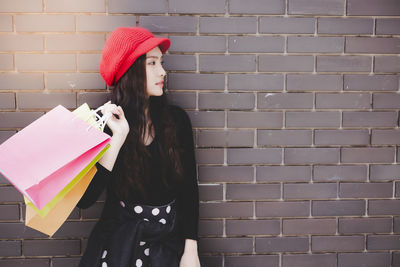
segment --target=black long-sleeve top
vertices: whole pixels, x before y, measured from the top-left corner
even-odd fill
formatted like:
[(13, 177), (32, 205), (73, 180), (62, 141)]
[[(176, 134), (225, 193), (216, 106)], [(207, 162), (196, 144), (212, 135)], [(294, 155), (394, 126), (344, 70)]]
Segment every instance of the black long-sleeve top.
[[(176, 106), (170, 105), (169, 110), (176, 125), (177, 139), (182, 149), (181, 155), (181, 159), (183, 170), (183, 181), (178, 184), (176, 183), (168, 187), (162, 182), (160, 156), (157, 143), (160, 138), (155, 137), (150, 145), (146, 146), (150, 153), (150, 157), (146, 164), (147, 170), (145, 179), (144, 188), (147, 194), (146, 198), (138, 194), (132, 193), (132, 198), (128, 202), (134, 204), (153, 205), (155, 206), (167, 204), (176, 198), (179, 233), (182, 239), (198, 239), (198, 213), (199, 207), (197, 175), (194, 150), (192, 126), (189, 118), (184, 110)], [(96, 164), (98, 170), (88, 188), (78, 204), (79, 208), (87, 208), (93, 204), (98, 198), (105, 188), (107, 191), (105, 205), (100, 220), (112, 219), (117, 217), (115, 205), (124, 205), (126, 200), (119, 199), (113, 190), (110, 181), (116, 176), (115, 167), (111, 173), (100, 164)]]

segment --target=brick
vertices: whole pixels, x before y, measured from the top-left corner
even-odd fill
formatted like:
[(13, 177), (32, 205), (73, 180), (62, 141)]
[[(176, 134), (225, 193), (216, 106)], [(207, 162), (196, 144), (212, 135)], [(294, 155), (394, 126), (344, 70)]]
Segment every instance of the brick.
[(196, 99), (196, 93), (188, 92), (168, 92), (168, 100), (169, 104), (175, 105), (179, 106), (183, 108), (195, 108), (197, 100)]
[(275, 235), (280, 233), (280, 220), (226, 220), (226, 231), (227, 235), (255, 235)]
[(202, 236), (208, 236), (212, 235), (217, 236), (221, 236), (223, 233), (223, 221), (221, 220), (200, 220), (199, 225), (199, 235)]
[(41, 237), (39, 238), (47, 237), (47, 236), (31, 228), (27, 227), (26, 227), (24, 222), (1, 222), (0, 225), (0, 238), (5, 239), (7, 239), (36, 238)]
[(229, 74), (228, 79), (228, 87), (229, 91), (239, 90), (254, 91), (252, 90), (263, 91), (282, 91), (284, 84), (284, 76), (280, 74)]
[(380, 236), (378, 235), (371, 235), (367, 237), (367, 249), (370, 250), (396, 250), (400, 249), (400, 244), (399, 240), (400, 236), (398, 235), (389, 235), (391, 236), (385, 235)]
[(25, 90), (38, 90), (43, 89), (43, 75), (38, 73), (0, 73), (0, 91), (1, 89), (10, 90), (20, 90), (18, 89)]
[[(397, 233), (400, 232), (400, 217), (394, 217), (393, 224), (394, 222), (393, 228), (393, 232)], [(390, 220), (390, 224), (392, 222), (391, 219), (392, 218), (388, 218), (386, 219)], [(392, 229), (390, 228), (391, 229), (387, 232), (391, 232), (390, 230)]]
[(7, 70), (13, 70), (14, 68), (13, 55), (9, 54), (0, 54), (0, 69), (4, 71)]
[(345, 15), (345, 9), (344, 0), (325, 0), (321, 1), (315, 0), (309, 1), (311, 0), (288, 0), (288, 14), (308, 14), (331, 15)]
[(222, 267), (223, 266), (222, 264), (223, 256), (215, 256), (201, 255), (200, 253), (200, 258), (201, 264), (206, 264), (206, 266)]
[(376, 111), (370, 112), (352, 112), (343, 112), (343, 123), (342, 121), (344, 127), (393, 127), (397, 125), (397, 114), (394, 112), (380, 112)]
[(377, 19), (376, 22), (376, 34), (400, 34), (400, 19)]
[(259, 52), (263, 53), (268, 52), (284, 52), (285, 43), (285, 39), (283, 37), (267, 36), (231, 36), (228, 40), (228, 52)]
[(288, 36), (288, 42), (287, 51), (291, 53), (339, 53), (344, 52), (344, 37), (304, 37)]
[(373, 76), (358, 74), (352, 75), (344, 75), (344, 90), (354, 90), (358, 91), (362, 90), (375, 91), (379, 90), (380, 91), (394, 91), (398, 90), (399, 84), (399, 80), (397, 75), (373, 75)]
[(400, 215), (400, 200), (369, 200), (369, 207), (368, 205), (369, 211), (369, 215)]
[(225, 112), (223, 111), (187, 111), (188, 114), (191, 120), (193, 127), (200, 127), (215, 128), (215, 127), (219, 128), (223, 128), (225, 125)]
[(234, 14), (284, 14), (285, 12), (285, 3), (281, 1), (277, 0), (270, 1), (267, 5), (263, 0), (253, 0), (245, 2), (238, 0), (231, 0), (229, 3), (229, 13)]
[[(199, 29), (200, 33), (218, 33), (237, 34), (252, 33), (256, 33), (257, 27), (257, 21), (256, 17), (201, 17), (200, 20)], [(215, 4), (211, 5), (212, 6)]]
[(312, 145), (312, 131), (308, 130), (257, 130), (257, 142), (258, 146), (293, 146)]
[(364, 251), (364, 236), (312, 236), (312, 251)]
[(257, 108), (260, 109), (307, 109), (307, 108), (311, 109), (313, 106), (313, 95), (310, 93), (269, 93), (263, 94), (265, 93), (259, 93), (257, 97)]
[(23, 110), (24, 109), (51, 109), (59, 105), (63, 105), (66, 108), (76, 108), (76, 97), (75, 93), (47, 93), (43, 94), (35, 93), (17, 93), (17, 102), (19, 109)]
[(18, 12), (42, 12), (42, 0), (33, 0), (28, 2), (24, 0), (15, 0), (11, 1), (7, 0), (0, 0), (0, 12), (13, 12), (11, 13)]
[(5, 258), (7, 259), (2, 259), (0, 262), (1, 266), (9, 266), (28, 267), (49, 267), (50, 265), (49, 259), (9, 259)]
[(309, 249), (309, 238), (307, 237), (264, 237), (262, 238), (256, 238), (256, 252), (262, 253), (281, 252), (307, 252)]
[(70, 15), (30, 15), (24, 14), (26, 15), (17, 15), (15, 18), (15, 25), (16, 31), (21, 32), (51, 32), (55, 31), (62, 32), (70, 32), (75, 31), (75, 20), (74, 16)]
[(218, 184), (200, 184), (199, 187), (199, 195), (200, 201), (209, 201), (222, 200), (223, 198), (223, 186)]
[(308, 18), (286, 17), (260, 17), (259, 28), (260, 33), (291, 34), (300, 34), (300, 33), (304, 34), (308, 33), (311, 34), (315, 32), (315, 18)]
[(288, 254), (290, 255), (283, 255), (282, 260), (282, 267), (290, 267), (294, 266), (299, 267), (318, 267), (322, 266), (327, 267), (335, 267), (336, 265), (337, 258), (336, 254), (302, 254), (292, 255)]
[(284, 184), (284, 193), (283, 195), (284, 199), (322, 199), (337, 198), (337, 185), (333, 183), (316, 183), (314, 184)]
[(385, 144), (389, 145), (391, 144), (395, 145), (396, 144), (400, 144), (400, 130), (396, 129), (397, 130), (372, 130), (372, 133), (371, 144)]
[(314, 56), (280, 55), (259, 55), (259, 71), (272, 72), (301, 72), (306, 71), (311, 72), (314, 68)]
[(12, 16), (8, 15), (0, 15), (0, 31), (3, 32), (11, 32), (13, 29), (12, 20)]
[[(16, 131), (0, 131), (0, 144), (2, 143), (16, 133), (14, 132)], [(9, 182), (8, 181), (4, 181), (5, 179), (1, 174), (0, 172), (0, 184), (9, 184)]]
[(55, 34), (46, 36), (46, 49), (50, 51), (79, 51), (84, 50), (99, 51), (103, 50), (103, 48), (105, 41), (103, 34)]
[(396, 0), (384, 0), (378, 3), (372, 0), (365, 0), (367, 1), (359, 0), (349, 0), (347, 3), (347, 15), (371, 15), (375, 16), (384, 15), (390, 16), (391, 15), (400, 15), (400, 8)]
[(136, 26), (136, 16), (120, 16), (106, 15), (108, 16), (100, 15), (78, 15), (77, 18), (77, 24), (76, 28), (78, 32), (110, 32), (119, 27), (132, 27)]
[(139, 0), (109, 0), (108, 3), (108, 11), (111, 13), (164, 13), (167, 11), (165, 1), (161, 0), (157, 0), (144, 2)]
[(392, 183), (341, 183), (339, 189), (339, 197), (344, 198), (388, 198), (392, 197), (393, 193), (393, 187)]
[(257, 166), (256, 168), (257, 178), (257, 182), (307, 182), (311, 180), (311, 167), (307, 166)]
[(377, 38), (365, 37), (346, 37), (346, 41), (345, 52), (348, 53), (355, 53), (378, 54), (396, 54), (400, 53), (400, 38), (383, 38), (375, 37)]
[(321, 163), (319, 164), (330, 163), (339, 163), (339, 149), (335, 148), (285, 148), (284, 155), (284, 162), (287, 164), (316, 164)]
[(72, 0), (67, 2), (60, 0), (46, 0), (46, 11), (49, 12), (105, 12), (105, 6), (104, 1), (100, 0), (90, 0), (86, 1)]
[[(18, 205), (0, 205), (0, 220), (19, 220), (20, 216), (19, 207)], [(6, 201), (10, 201), (8, 200), (6, 199)]]
[(375, 56), (374, 65), (374, 72), (393, 72), (395, 73), (400, 72), (400, 58), (396, 56)]
[(389, 147), (376, 148), (370, 147), (372, 148), (342, 148), (341, 155), (341, 159), (343, 163), (390, 163), (394, 162), (395, 150)]
[(60, 255), (80, 255), (80, 240), (24, 240), (23, 245), (23, 252), (25, 256), (30, 256), (49, 255), (53, 256)]
[(78, 266), (80, 261), (80, 257), (76, 257), (74, 258), (53, 258), (52, 261), (52, 267), (63, 267), (74, 266)]
[(293, 202), (287, 201), (283, 202), (283, 201), (277, 202), (255, 202), (256, 208), (256, 215), (258, 218), (261, 217), (307, 217), (310, 215), (310, 205), (308, 201), (299, 201)]
[(154, 33), (160, 32), (163, 33), (167, 32), (180, 33), (196, 33), (197, 29), (197, 18), (193, 16), (141, 16), (139, 19), (139, 26), (143, 27)]
[(339, 94), (331, 93), (333, 94), (326, 93), (316, 94), (316, 108), (323, 109), (370, 109), (372, 105), (369, 94), (357, 93), (345, 93)]
[(367, 166), (355, 165), (330, 166), (326, 166), (316, 165), (313, 172), (314, 177), (312, 178), (316, 181), (366, 181), (367, 179), (368, 171)]
[(14, 34), (12, 35), (1, 35), (0, 38), (0, 51), (4, 52), (11, 51), (39, 51), (43, 50), (43, 36), (39, 35), (30, 35)]
[(40, 71), (44, 70), (49, 71), (61, 71), (76, 70), (76, 64), (75, 55), (71, 54), (16, 54), (16, 68), (20, 71)]
[(168, 76), (168, 85), (169, 89), (184, 90), (223, 90), (225, 86), (225, 79), (224, 74), (203, 74), (181, 73), (170, 73)]
[(277, 199), (281, 199), (281, 186), (278, 184), (227, 184), (226, 191), (226, 198), (229, 200), (258, 200)]
[(212, 148), (214, 149), (196, 149), (196, 162), (199, 164), (223, 164), (224, 160), (224, 149), (216, 149)]
[(390, 233), (392, 228), (392, 218), (339, 218), (339, 223), (338, 232), (341, 234), (346, 234), (367, 233)]
[(317, 71), (320, 72), (371, 72), (371, 57), (367, 56), (317, 56)]
[(286, 127), (315, 127), (334, 128), (338, 128), (340, 125), (340, 112), (286, 112)]
[(327, 34), (367, 34), (372, 35), (373, 33), (374, 23), (372, 18), (318, 18), (318, 33)]
[(198, 146), (201, 147), (253, 147), (254, 141), (254, 131), (248, 130), (232, 130), (228, 131), (222, 130), (201, 130), (198, 134)]
[(369, 145), (369, 130), (315, 130), (314, 136), (315, 140), (315, 145)]
[(335, 234), (336, 230), (336, 219), (283, 219), (283, 234), (294, 234), (292, 235), (300, 234), (304, 235), (305, 234)]
[(242, 255), (238, 256), (225, 256), (225, 266), (235, 267), (250, 266), (279, 266), (279, 256), (277, 255)]
[(244, 110), (249, 109), (253, 109), (255, 105), (255, 98), (254, 94), (248, 93), (199, 93), (199, 108), (202, 109), (238, 109), (236, 110), (242, 109)]
[[(225, 1), (221, 0), (213, 1), (212, 0), (200, 1), (188, 0), (190, 1), (184, 0), (170, 0), (168, 3), (168, 9), (169, 13), (185, 13), (196, 14), (201, 13), (208, 14), (213, 13), (211, 14), (220, 13), (225, 13)], [(164, 2), (161, 3), (164, 4)]]
[(171, 46), (169, 50), (171, 52), (225, 52), (226, 48), (226, 38), (222, 36), (171, 36), (170, 38), (171, 42)]
[(92, 92), (94, 93), (88, 92), (77, 93), (77, 99), (78, 97), (77, 104), (78, 102), (77, 106), (79, 106), (85, 103), (86, 103), (93, 109), (95, 109), (107, 102), (110, 97), (109, 93), (107, 92), (102, 93), (100, 92)]
[(338, 267), (349, 267), (354, 266), (355, 263), (360, 264), (360, 266), (371, 267), (386, 266), (390, 266), (390, 253), (374, 253), (368, 252), (370, 253), (339, 253), (338, 256)]
[[(5, 241), (0, 241), (0, 251), (2, 252), (1, 255), (4, 256), (21, 256), (21, 241), (9, 241), (3, 240)], [(1, 261), (0, 264), (1, 266)]]
[(256, 69), (256, 55), (199, 55), (199, 65), (200, 71), (215, 72), (254, 72)]
[(96, 73), (48, 73), (46, 76), (46, 84), (48, 89), (68, 89), (72, 90), (79, 89), (105, 89), (106, 87), (105, 83), (100, 74)]
[(283, 113), (279, 112), (248, 112), (234, 111), (230, 111), (227, 115), (227, 126), (230, 128), (281, 128), (283, 125)]
[(77, 222), (67, 221), (61, 227), (54, 235), (53, 237), (56, 238), (67, 238), (69, 239), (74, 237), (77, 238), (87, 238), (91, 232), (96, 222), (92, 221), (81, 222)]
[(13, 93), (0, 93), (0, 109), (15, 109), (15, 97)]
[(315, 74), (309, 75), (311, 74), (287, 74), (287, 90), (290, 91), (338, 91), (342, 90), (343, 84), (343, 78), (339, 75)]
[(104, 205), (104, 203), (102, 202), (97, 202), (93, 204), (93, 205), (86, 209), (82, 209), (81, 211), (81, 215), (82, 219), (95, 219), (100, 218)]
[(282, 149), (278, 148), (231, 148), (227, 150), (227, 160), (228, 164), (277, 164), (281, 163), (282, 159)]
[(168, 71), (173, 70), (178, 71), (176, 70), (195, 71), (196, 69), (196, 57), (193, 55), (164, 55), (163, 60), (164, 58), (164, 68)]
[(375, 93), (377, 94), (373, 94), (373, 108), (382, 109), (391, 109), (400, 108), (400, 94), (394, 93)]
[(98, 71), (101, 58), (101, 54), (78, 54), (77, 57), (77, 67), (79, 71)]
[(225, 202), (223, 203), (200, 203), (199, 209), (200, 217), (203, 218), (238, 218), (242, 217), (247, 218), (253, 216), (253, 204), (250, 202)]
[(5, 128), (23, 128), (31, 123), (43, 115), (43, 112), (0, 112), (0, 125)]
[(204, 238), (200, 241), (199, 248), (200, 252), (203, 253), (209, 252), (216, 253), (248, 253), (252, 252), (253, 242), (253, 238)]
[(253, 167), (247, 166), (200, 166), (199, 169), (199, 182), (205, 183), (208, 182), (248, 182), (253, 181), (254, 171)]
[(393, 257), (392, 266), (398, 266), (400, 263), (400, 253), (392, 253)]
[(370, 168), (370, 179), (374, 181), (379, 181), (386, 180), (390, 181), (393, 180), (400, 180), (400, 165), (380, 165), (373, 164)]
[(365, 201), (361, 200), (343, 200), (339, 201), (336, 200), (332, 201), (312, 201), (312, 216), (361, 216), (365, 214)]

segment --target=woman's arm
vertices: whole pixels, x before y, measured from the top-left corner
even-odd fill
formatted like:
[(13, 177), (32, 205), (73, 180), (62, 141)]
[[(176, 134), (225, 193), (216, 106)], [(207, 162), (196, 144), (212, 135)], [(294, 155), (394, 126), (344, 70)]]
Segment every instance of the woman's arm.
[(180, 263), (180, 267), (200, 267), (200, 263), (198, 255), (198, 251), (197, 242), (196, 240), (189, 239), (185, 239), (185, 248)]

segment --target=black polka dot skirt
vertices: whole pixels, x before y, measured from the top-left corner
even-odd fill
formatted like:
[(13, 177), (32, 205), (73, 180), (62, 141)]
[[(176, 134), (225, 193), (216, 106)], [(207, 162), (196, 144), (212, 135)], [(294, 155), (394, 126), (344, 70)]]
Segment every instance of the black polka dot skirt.
[[(170, 203), (162, 206), (138, 205), (129, 205), (122, 201), (120, 201), (121, 207), (125, 209), (132, 215), (137, 218), (150, 223), (159, 223), (164, 225), (172, 222), (175, 216), (172, 211), (175, 207), (175, 200)], [(140, 241), (139, 249), (135, 254), (140, 256), (132, 260), (132, 267), (147, 267), (149, 262), (148, 258), (151, 252), (149, 243), (144, 241)], [(100, 267), (108, 267), (107, 262), (107, 249), (104, 249), (102, 255)]]

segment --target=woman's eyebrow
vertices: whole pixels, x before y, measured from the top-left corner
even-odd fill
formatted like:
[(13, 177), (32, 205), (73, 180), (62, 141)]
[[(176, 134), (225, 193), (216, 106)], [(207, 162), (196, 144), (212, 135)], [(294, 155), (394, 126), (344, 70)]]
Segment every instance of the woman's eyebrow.
[[(158, 58), (160, 57), (154, 56), (147, 56), (146, 59), (151, 58), (159, 59)], [(160, 58), (162, 58), (161, 56)]]

